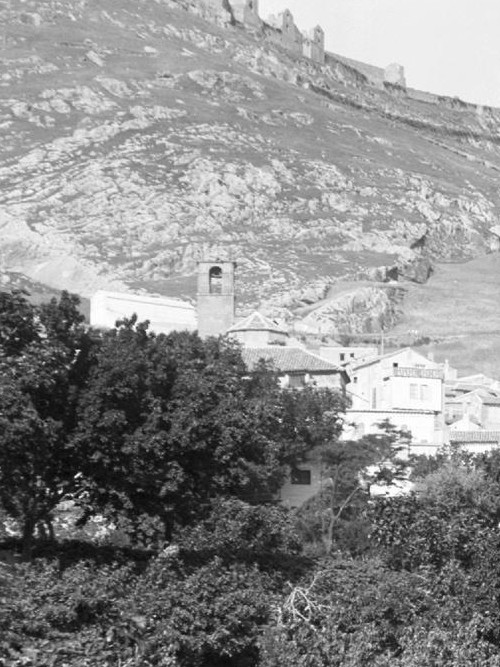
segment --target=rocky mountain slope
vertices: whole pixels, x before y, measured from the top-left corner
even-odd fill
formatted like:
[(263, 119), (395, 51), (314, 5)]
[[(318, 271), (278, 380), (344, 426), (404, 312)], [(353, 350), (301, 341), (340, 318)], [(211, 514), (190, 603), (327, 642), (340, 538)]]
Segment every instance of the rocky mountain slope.
[[(324, 331), (390, 328), (399, 317), (405, 283), (427, 281), (434, 263), (463, 261), (489, 253), (499, 205), (500, 111), (442, 98), (431, 102), (408, 97), (400, 87), (372, 87), (361, 73), (331, 57), (325, 67), (296, 58), (240, 26), (208, 23), (179, 0), (0, 0), (0, 54), (0, 260), (4, 283), (22, 278), (53, 288), (65, 287), (88, 297), (97, 287), (142, 290), (193, 298), (195, 261), (202, 257), (233, 257), (238, 263), (239, 303), (291, 318), (297, 309), (312, 306), (306, 315), (312, 327), (322, 320)], [(399, 281), (390, 290), (385, 280)]]

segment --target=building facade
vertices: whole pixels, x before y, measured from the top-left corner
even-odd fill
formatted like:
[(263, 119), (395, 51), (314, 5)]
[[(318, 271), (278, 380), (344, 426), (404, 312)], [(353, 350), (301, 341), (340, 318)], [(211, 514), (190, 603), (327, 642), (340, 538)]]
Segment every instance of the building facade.
[(191, 304), (178, 299), (126, 293), (112, 292), (100, 290), (91, 297), (90, 304), (90, 325), (97, 328), (113, 328), (118, 320), (132, 317), (135, 313), (139, 322), (149, 320), (149, 328), (156, 333), (168, 333), (175, 330), (183, 330), (194, 331), (197, 327), (196, 310)]
[(444, 442), (443, 406), (444, 402), (444, 372), (442, 366), (409, 348), (393, 352), (352, 365), (352, 381), (349, 388), (352, 404), (346, 415), (351, 427), (347, 429), (344, 437), (348, 439), (379, 431), (379, 424), (387, 420), (399, 428), (407, 430), (412, 434), (411, 448), (414, 453), (434, 453)]

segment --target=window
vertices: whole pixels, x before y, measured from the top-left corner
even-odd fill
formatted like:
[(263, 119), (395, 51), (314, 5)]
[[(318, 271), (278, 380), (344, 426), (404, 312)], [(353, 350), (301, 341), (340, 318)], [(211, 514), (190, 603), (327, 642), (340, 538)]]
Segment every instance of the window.
[(350, 358), (354, 359), (355, 355), (354, 353), (350, 353)]
[(297, 468), (291, 470), (291, 484), (298, 485), (311, 485), (311, 471), (307, 469), (295, 469)]
[(209, 294), (222, 294), (222, 270), (219, 266), (215, 266), (209, 269)]
[(425, 401), (429, 400), (430, 395), (429, 390), (429, 386), (424, 384), (420, 386), (420, 400)]
[(418, 384), (412, 384), (414, 383), (410, 384), (410, 400), (418, 400), (419, 396), (418, 388)]
[(340, 360), (341, 362), (345, 361), (345, 353), (340, 353)]
[(372, 390), (372, 406), (371, 404), (372, 409), (376, 409), (377, 405), (377, 390), (378, 389), (374, 388)]
[(297, 388), (304, 387), (306, 383), (305, 380), (305, 374), (292, 374), (294, 375), (289, 375), (289, 377), (288, 386), (292, 388)]
[(393, 368), (398, 368), (398, 365), (400, 365), (396, 362), (393, 363)]
[(358, 380), (358, 378), (359, 377), (355, 376), (353, 378), (353, 383), (356, 384), (357, 384)]

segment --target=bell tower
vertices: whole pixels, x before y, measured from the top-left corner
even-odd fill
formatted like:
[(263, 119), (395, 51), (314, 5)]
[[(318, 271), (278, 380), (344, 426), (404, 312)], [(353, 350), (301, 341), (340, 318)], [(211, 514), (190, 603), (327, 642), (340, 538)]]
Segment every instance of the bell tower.
[(201, 337), (212, 336), (217, 336), (226, 332), (234, 323), (235, 304), (234, 289), (234, 278), (236, 263), (231, 261), (217, 261), (212, 262), (206, 261), (198, 261), (197, 313), (198, 317), (198, 332)]

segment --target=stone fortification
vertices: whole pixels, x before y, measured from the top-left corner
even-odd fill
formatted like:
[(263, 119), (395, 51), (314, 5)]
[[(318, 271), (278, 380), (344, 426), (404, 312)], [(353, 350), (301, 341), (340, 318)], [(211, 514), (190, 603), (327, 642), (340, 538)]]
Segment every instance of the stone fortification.
[(303, 33), (303, 55), (318, 63), (324, 64), (325, 60), (325, 34), (321, 26), (318, 25), (311, 30)]
[(269, 40), (277, 43), (285, 49), (298, 56), (303, 56), (323, 65), (325, 61), (325, 34), (322, 28), (318, 25), (309, 31), (301, 32), (295, 22), (292, 13), (287, 9), (277, 15), (272, 15), (267, 18), (265, 22), (265, 34)]
[(299, 56), (303, 54), (303, 35), (295, 23), (293, 16), (289, 9), (285, 10), (276, 16), (274, 15), (269, 16), (266, 22), (271, 29), (266, 33), (269, 39), (276, 42), (294, 54)]
[(326, 53), (326, 61), (333, 60), (339, 61), (355, 69), (363, 74), (369, 82), (378, 87), (382, 87), (386, 84), (406, 88), (405, 68), (399, 64), (395, 63), (388, 65), (385, 69), (336, 54), (330, 53)]
[(404, 67), (396, 63), (392, 63), (385, 68), (384, 73), (384, 82), (404, 88), (406, 88), (406, 84), (405, 73)]
[(236, 21), (243, 24), (248, 27), (260, 28), (262, 24), (259, 14), (258, 0), (231, 0), (231, 7), (233, 16)]

